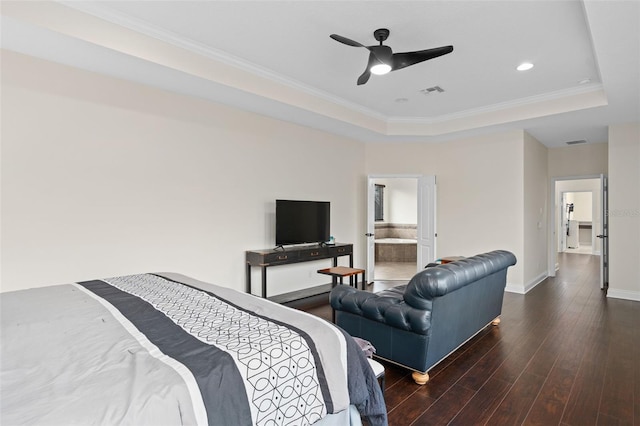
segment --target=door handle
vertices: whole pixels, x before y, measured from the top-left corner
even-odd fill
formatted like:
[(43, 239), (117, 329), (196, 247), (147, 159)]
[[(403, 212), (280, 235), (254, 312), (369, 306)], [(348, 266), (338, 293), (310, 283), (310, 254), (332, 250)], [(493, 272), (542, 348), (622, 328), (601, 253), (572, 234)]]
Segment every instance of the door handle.
[(370, 237), (374, 236), (374, 233), (366, 233), (365, 236)]
[(607, 238), (607, 236), (600, 234), (601, 235), (596, 235), (597, 238)]

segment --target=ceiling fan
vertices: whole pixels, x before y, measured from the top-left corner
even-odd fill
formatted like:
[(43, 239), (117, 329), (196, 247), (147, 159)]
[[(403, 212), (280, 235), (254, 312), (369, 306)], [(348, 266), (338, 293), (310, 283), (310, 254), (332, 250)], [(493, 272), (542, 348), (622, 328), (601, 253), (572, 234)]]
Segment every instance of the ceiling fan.
[(387, 73), (393, 71), (453, 52), (453, 45), (445, 46), (429, 49), (411, 52), (393, 53), (391, 48), (382, 44), (388, 37), (390, 32), (388, 29), (381, 28), (374, 31), (374, 38), (381, 44), (370, 46), (366, 46), (360, 43), (345, 37), (335, 34), (331, 34), (330, 37), (335, 40), (344, 44), (355, 47), (364, 47), (370, 51), (368, 63), (366, 68), (362, 75), (358, 78), (357, 83), (359, 85), (365, 84), (369, 79), (371, 74), (382, 75)]

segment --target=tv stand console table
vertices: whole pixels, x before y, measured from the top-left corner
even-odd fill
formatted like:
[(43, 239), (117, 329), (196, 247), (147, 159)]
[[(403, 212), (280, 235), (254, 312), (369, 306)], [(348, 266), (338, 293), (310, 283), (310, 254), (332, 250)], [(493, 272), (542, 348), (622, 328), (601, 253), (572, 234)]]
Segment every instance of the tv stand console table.
[(262, 286), (261, 297), (267, 298), (267, 268), (269, 267), (333, 258), (333, 267), (337, 266), (339, 256), (349, 256), (349, 266), (353, 268), (353, 244), (337, 243), (333, 245), (323, 245), (294, 247), (283, 249), (268, 249), (262, 250), (246, 251), (246, 292), (252, 294), (251, 271), (252, 267), (261, 267), (261, 282)]

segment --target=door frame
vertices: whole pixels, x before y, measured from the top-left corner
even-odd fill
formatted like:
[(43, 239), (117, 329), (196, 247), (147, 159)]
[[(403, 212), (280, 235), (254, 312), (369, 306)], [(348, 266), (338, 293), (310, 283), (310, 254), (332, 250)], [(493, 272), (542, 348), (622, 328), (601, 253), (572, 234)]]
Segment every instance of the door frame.
[(604, 174), (601, 174), (601, 195), (602, 199), (601, 201), (602, 227), (601, 234), (596, 237), (601, 238), (601, 244), (600, 267), (601, 272), (600, 277), (600, 289), (608, 290), (609, 282), (609, 242), (608, 244), (609, 232), (608, 230), (609, 226), (608, 191), (608, 176)]
[[(422, 220), (424, 216), (423, 205), (423, 194), (421, 193), (424, 184), (423, 180), (433, 175), (413, 174), (367, 174), (366, 231), (365, 235), (366, 257), (366, 274), (369, 282), (373, 282), (375, 278), (375, 242), (374, 196), (375, 192), (374, 186), (376, 179), (415, 179), (417, 184), (416, 198), (417, 202), (417, 228), (419, 232), (423, 225)], [(434, 235), (433, 246), (433, 256), (436, 256), (436, 211), (435, 176), (433, 176), (434, 198), (433, 202), (432, 223)], [(416, 272), (422, 269), (422, 260), (418, 254), (416, 261)], [(418, 241), (420, 236), (418, 234)]]
[[(555, 277), (558, 266), (557, 259), (557, 252), (558, 248), (557, 244), (559, 240), (556, 232), (558, 225), (559, 216), (556, 212), (557, 206), (557, 201), (555, 196), (556, 192), (556, 184), (560, 181), (576, 180), (599, 179), (602, 185), (603, 179), (606, 179), (606, 175), (598, 174), (592, 175), (567, 176), (561, 177), (551, 177), (549, 185), (548, 204), (550, 207), (548, 210), (548, 242), (548, 269), (547, 273), (549, 277)], [(604, 226), (605, 217), (600, 217), (602, 226)], [(601, 211), (605, 201), (601, 199)], [(602, 259), (604, 249), (602, 247), (600, 255)]]

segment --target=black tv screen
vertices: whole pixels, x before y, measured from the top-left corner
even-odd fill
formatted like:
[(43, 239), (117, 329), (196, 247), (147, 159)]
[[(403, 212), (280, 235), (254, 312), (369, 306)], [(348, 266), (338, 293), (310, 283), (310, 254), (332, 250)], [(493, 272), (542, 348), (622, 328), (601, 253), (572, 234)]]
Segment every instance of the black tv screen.
[(329, 240), (330, 234), (330, 202), (318, 201), (276, 200), (276, 246), (297, 244), (325, 242)]

